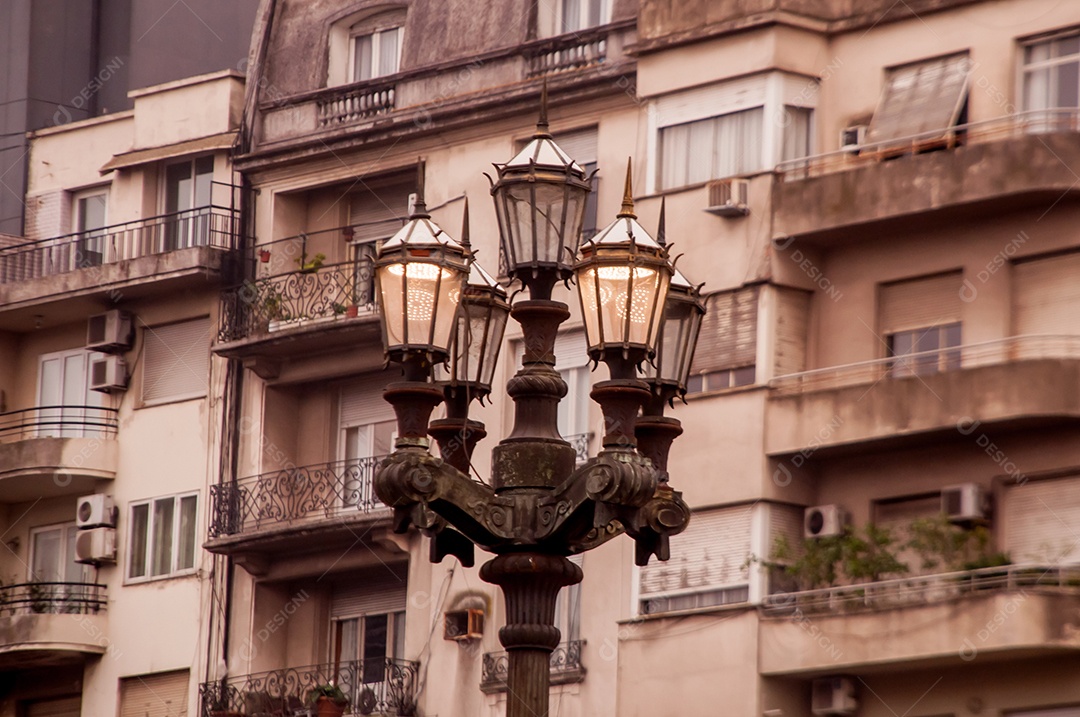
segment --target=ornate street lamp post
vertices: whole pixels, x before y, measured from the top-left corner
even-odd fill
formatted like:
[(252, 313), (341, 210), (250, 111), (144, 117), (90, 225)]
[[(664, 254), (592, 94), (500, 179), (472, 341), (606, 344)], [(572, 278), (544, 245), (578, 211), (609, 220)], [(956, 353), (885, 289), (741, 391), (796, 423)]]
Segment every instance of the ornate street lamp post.
[[(666, 467), (636, 448), (637, 435), (650, 442), (653, 433), (638, 430), (641, 406), (655, 404), (651, 385), (637, 377), (638, 367), (656, 354), (658, 338), (672, 313), (666, 308), (672, 271), (664, 245), (648, 236), (635, 219), (629, 191), (617, 219), (577, 252), (588, 183), (583, 170), (551, 140), (543, 112), (532, 142), (508, 163), (496, 166), (499, 176), (492, 188), (509, 275), (529, 288), (530, 299), (515, 301), (509, 315), (522, 326), (524, 349), (522, 367), (505, 387), (516, 406), (513, 431), (493, 449), (490, 486), (467, 475), (473, 442), (454, 440), (483, 426), (467, 418), (468, 399), (488, 391), (502, 328), (494, 310), (507, 302), (482, 272), (465, 284), (456, 276), (461, 258), (472, 260), (468, 245), (452, 241), (420, 213), (379, 251), (380, 300), (388, 358), (404, 365), (406, 381), (389, 386), (385, 394), (398, 415), (399, 435), (394, 453), (384, 461), (375, 477), (375, 493), (394, 510), (395, 531), (404, 532), (413, 524), (431, 536), (432, 560), (453, 554), (466, 566), (474, 564), (474, 544), (496, 556), (480, 568), (481, 578), (503, 588), (507, 619), (498, 636), (509, 655), (507, 717), (547, 717), (550, 657), (561, 638), (553, 619), (558, 590), (581, 581), (583, 571), (565, 557), (587, 551), (625, 532), (637, 541), (636, 562), (644, 566), (652, 555), (667, 559), (667, 538), (686, 528), (690, 512), (680, 495), (666, 484)], [(559, 325), (571, 316), (566, 304), (550, 299), (554, 284), (577, 273), (591, 356), (608, 364), (612, 379), (597, 384), (592, 395), (602, 406), (606, 428), (601, 453), (578, 468), (574, 448), (558, 434), (558, 406), (568, 389), (555, 368), (554, 344)], [(408, 294), (398, 277), (425, 276), (433, 296), (457, 280), (458, 294), (416, 300), (425, 307), (456, 306), (456, 345), (443, 336), (441, 312), (409, 314)], [(439, 385), (432, 383), (431, 361), (450, 359), (449, 377)], [(432, 409), (446, 395), (448, 418), (427, 424)], [(437, 440), (443, 459), (432, 456), (424, 439), (428, 432)], [(434, 266), (448, 275), (435, 281)], [(480, 334), (495, 344), (475, 343)], [(425, 237), (414, 245), (407, 237)], [(470, 295), (479, 303), (469, 309)]]

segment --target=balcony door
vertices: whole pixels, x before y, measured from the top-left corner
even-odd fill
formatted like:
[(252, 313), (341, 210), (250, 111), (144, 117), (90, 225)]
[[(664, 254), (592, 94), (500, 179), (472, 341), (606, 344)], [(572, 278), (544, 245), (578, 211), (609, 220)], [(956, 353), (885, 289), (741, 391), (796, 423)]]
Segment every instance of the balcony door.
[(104, 406), (104, 394), (90, 390), (90, 366), (92, 359), (102, 354), (79, 349), (43, 354), (39, 360), (36, 416), (29, 417), (36, 425), (36, 437), (93, 437), (101, 435), (102, 412), (98, 409)]
[(164, 227), (162, 251), (170, 251), (208, 244), (210, 231), (210, 210), (214, 160), (212, 155), (167, 165), (165, 169), (164, 213), (169, 216)]
[(77, 233), (75, 248), (75, 268), (84, 268), (92, 266), (99, 266), (104, 262), (105, 246), (105, 236), (104, 229), (107, 219), (107, 192), (99, 188), (78, 193), (73, 200), (73, 231)]
[(404, 659), (406, 592), (406, 568), (402, 566), (381, 566), (333, 584), (331, 603), (331, 663), (339, 684), (355, 705), (372, 697), (360, 694), (368, 690), (381, 702), (390, 697), (386, 682), (394, 680), (393, 661)]
[(74, 523), (63, 525), (31, 529), (31, 546), (30, 567), (27, 582), (59, 583), (69, 583), (89, 582), (90, 567), (75, 562), (75, 541), (78, 530)]
[(390, 371), (363, 377), (343, 387), (341, 391), (339, 415), (339, 452), (340, 470), (336, 472), (342, 477), (342, 484), (338, 492), (343, 507), (354, 507), (362, 510), (375, 508), (381, 505), (372, 490), (372, 482), (375, 468), (381, 458), (392, 452), (396, 435), (396, 422), (392, 408), (381, 396), (387, 383), (397, 380)]

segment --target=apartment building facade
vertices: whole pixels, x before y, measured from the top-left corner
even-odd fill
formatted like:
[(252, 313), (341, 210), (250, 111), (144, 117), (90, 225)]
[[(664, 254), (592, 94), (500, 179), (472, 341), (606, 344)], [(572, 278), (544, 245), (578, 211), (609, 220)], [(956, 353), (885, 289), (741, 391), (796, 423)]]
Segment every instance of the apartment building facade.
[[(376, 245), (402, 225), (421, 158), (432, 219), (453, 237), (462, 232), (464, 196), (470, 197), (472, 246), (491, 273), (499, 273), (498, 231), (482, 172), (512, 157), (531, 135), (545, 82), (551, 131), (559, 145), (596, 175), (586, 231), (606, 225), (618, 211), (625, 158), (634, 156), (635, 210), (649, 227), (667, 202), (667, 236), (691, 280), (704, 281), (709, 306), (687, 402), (673, 410), (685, 429), (671, 456), (671, 479), (695, 511), (690, 529), (673, 539), (671, 561), (635, 569), (629, 540), (616, 540), (582, 557), (585, 581), (562, 596), (557, 620), (564, 638), (552, 661), (552, 711), (561, 714), (648, 714), (1071, 715), (1077, 713), (1077, 636), (1076, 547), (1080, 488), (1072, 440), (1075, 331), (1071, 325), (1077, 133), (1078, 12), (1057, 2), (644, 2), (468, 3), (266, 3), (260, 11), (237, 167), (258, 194), (244, 280), (223, 294), (215, 352), (241, 366), (235, 480), (213, 488), (208, 549), (233, 561), (218, 643), (209, 649), (222, 657), (203, 685), (204, 714), (289, 711), (316, 685), (334, 682), (358, 714), (501, 714), (506, 660), (495, 634), (504, 619), (499, 593), (451, 559), (431, 565), (425, 537), (396, 534), (370, 488), (374, 467), (393, 448), (394, 416), (379, 394), (395, 373), (383, 364), (370, 267)], [(585, 460), (598, 449), (599, 410), (586, 398), (591, 381), (575, 296), (563, 292), (573, 314), (560, 336), (557, 367), (570, 386), (559, 427)], [(511, 429), (510, 401), (498, 390), (473, 415), (488, 426), (473, 466), (484, 477), (491, 447)], [(504, 345), (497, 386), (517, 370), (520, 335)]]
[(176, 715), (193, 713), (205, 664), (207, 589), (214, 559), (201, 550), (207, 517), (207, 485), (217, 480), (224, 363), (209, 352), (221, 286), (226, 284), (240, 232), (240, 195), (229, 157), (242, 114), (244, 66), (255, 4), (189, 3), (174, 11), (168, 4), (11, 2), (0, 8), (6, 41), (0, 55), (4, 99), (2, 168), (4, 232), (0, 247), (0, 518), (5, 549), (0, 559), (0, 713), (10, 716)]

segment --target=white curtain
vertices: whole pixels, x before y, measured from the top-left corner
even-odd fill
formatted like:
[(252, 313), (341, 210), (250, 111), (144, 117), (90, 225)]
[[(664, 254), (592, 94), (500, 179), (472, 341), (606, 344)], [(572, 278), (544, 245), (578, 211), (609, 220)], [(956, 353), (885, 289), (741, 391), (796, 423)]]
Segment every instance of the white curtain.
[(762, 147), (764, 108), (758, 107), (747, 110), (679, 125), (666, 127), (661, 130), (661, 188), (677, 187), (757, 171), (763, 168)]

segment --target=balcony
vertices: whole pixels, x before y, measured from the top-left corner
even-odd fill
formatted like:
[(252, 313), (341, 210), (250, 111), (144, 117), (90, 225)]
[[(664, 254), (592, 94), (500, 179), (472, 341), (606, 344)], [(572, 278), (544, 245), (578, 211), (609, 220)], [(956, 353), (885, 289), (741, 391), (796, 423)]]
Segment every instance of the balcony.
[(210, 487), (211, 505), (209, 539), (204, 547), (211, 552), (242, 557), (251, 571), (258, 573), (269, 568), (266, 564), (270, 556), (356, 545), (359, 534), (374, 539), (381, 533), (371, 530), (372, 524), (383, 520), (389, 527), (390, 510), (379, 501), (373, 490), (374, 473), (385, 456), (374, 457), (282, 469)]
[[(264, 378), (274, 378), (283, 361), (317, 352), (354, 347), (366, 343), (380, 343), (378, 318), (375, 309), (374, 264), (375, 242), (353, 243), (355, 228), (346, 226), (318, 232), (307, 233), (255, 247), (256, 255), (249, 259), (251, 280), (222, 291), (218, 338), (214, 351), (223, 356), (242, 359)], [(343, 245), (350, 246), (355, 258), (347, 261), (325, 264), (325, 255), (315, 249), (324, 247), (330, 252)]]
[(593, 436), (593, 432), (585, 432), (587, 433), (576, 434), (565, 436), (564, 439), (571, 444), (575, 451), (575, 461), (578, 466), (582, 465), (590, 459), (590, 447)]
[[(552, 653), (550, 661), (550, 685), (556, 685), (580, 682), (584, 680), (586, 672), (581, 660), (583, 647), (586, 641), (576, 640), (559, 644)], [(480, 690), (486, 693), (505, 691), (507, 687), (508, 665), (508, 654), (505, 650), (483, 654)]]
[(419, 668), (418, 662), (393, 659), (384, 659), (279, 669), (260, 673), (225, 678), (220, 681), (203, 683), (199, 689), (202, 717), (241, 717), (268, 716), (313, 717), (318, 713), (306, 700), (310, 691), (319, 685), (333, 684), (340, 688), (348, 700), (345, 715), (385, 715), (397, 717), (409, 717), (416, 714), (416, 697)]
[(110, 644), (106, 636), (107, 622), (104, 614), (106, 606), (106, 589), (104, 585), (85, 583), (27, 583), (0, 586), (0, 669), (24, 669), (30, 666), (53, 666), (81, 663), (86, 657), (103, 655)]
[(275, 96), (268, 88), (262, 97), (257, 151), (276, 155), (292, 144), (323, 150), (378, 138), (395, 139), (406, 133), (447, 128), (518, 115), (527, 108), (532, 112), (539, 78), (550, 78), (554, 92), (581, 97), (620, 93), (624, 90), (614, 80), (630, 72), (635, 62), (622, 50), (634, 37), (634, 19), (556, 36), (409, 70), (363, 82), (314, 90), (287, 97)]
[(846, 446), (876, 442), (881, 448), (901, 442), (962, 434), (973, 419), (1006, 428), (1080, 421), (1080, 393), (1061, 388), (1080, 385), (1080, 337), (1032, 335), (850, 364), (777, 377), (771, 381), (766, 418), (766, 453), (773, 457), (813, 450), (822, 456)]
[(115, 479), (117, 467), (116, 435), (118, 426), (117, 409), (71, 405), (37, 407), (0, 414), (0, 503), (15, 503), (56, 496), (75, 495), (94, 492), (96, 481)]
[(124, 298), (203, 285), (220, 274), (224, 253), (237, 247), (238, 215), (233, 209), (217, 206), (208, 206), (109, 226), (96, 230), (0, 247), (0, 329), (28, 330), (34, 328), (32, 317), (35, 307), (47, 302), (68, 302), (56, 306), (57, 314), (76, 305), (78, 300), (115, 298), (122, 290)]
[(1080, 635), (1075, 626), (1075, 610), (1080, 591), (1080, 568), (1019, 565), (884, 581), (770, 596), (760, 607), (760, 672), (764, 675), (815, 675), (851, 671), (865, 673), (901, 666), (905, 668), (961, 666), (978, 656), (982, 662), (1080, 653)]
[(1070, 167), (1080, 160), (1080, 112), (1074, 109), (1030, 112), (953, 127), (944, 135), (939, 131), (784, 162), (778, 166), (774, 189), (774, 234), (826, 245), (849, 239), (865, 239), (868, 226), (921, 215), (984, 206), (995, 212), (1021, 208), (1080, 191)]

